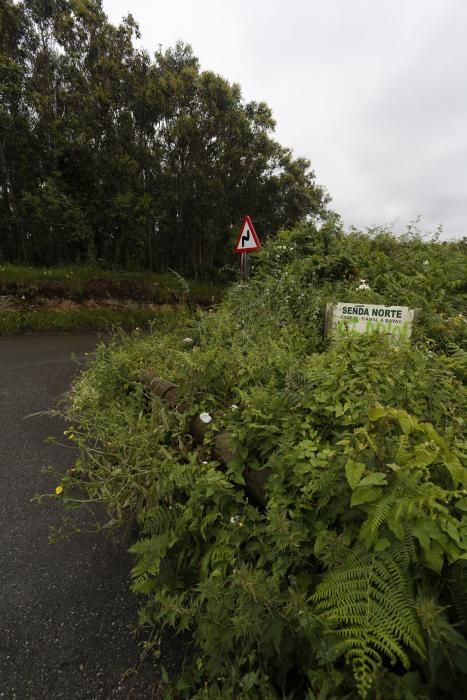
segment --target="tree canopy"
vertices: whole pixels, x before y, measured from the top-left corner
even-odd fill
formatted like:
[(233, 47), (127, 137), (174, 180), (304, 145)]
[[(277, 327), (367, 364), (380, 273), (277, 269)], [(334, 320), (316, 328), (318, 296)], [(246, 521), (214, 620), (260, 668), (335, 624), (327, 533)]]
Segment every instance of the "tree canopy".
[(197, 274), (205, 273), (228, 260), (232, 240), (244, 213), (251, 213), (263, 237), (306, 218), (324, 216), (329, 198), (317, 181), (308, 161), (294, 156), (272, 138), (275, 124), (269, 107), (263, 102), (244, 102), (239, 86), (210, 71), (202, 71), (190, 46), (182, 43), (152, 56), (133, 44), (139, 28), (130, 14), (118, 27), (108, 22), (100, 0), (1, 0), (0, 15), (0, 259), (31, 264), (51, 264), (102, 260), (113, 266), (143, 266), (158, 270), (174, 267)]

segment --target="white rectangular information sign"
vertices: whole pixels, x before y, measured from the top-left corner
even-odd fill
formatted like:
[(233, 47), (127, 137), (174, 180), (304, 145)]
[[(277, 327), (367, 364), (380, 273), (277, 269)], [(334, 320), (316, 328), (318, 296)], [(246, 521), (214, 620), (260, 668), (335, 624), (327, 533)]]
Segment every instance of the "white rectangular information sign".
[(329, 307), (328, 312), (332, 311), (331, 327), (333, 332), (344, 334), (350, 331), (361, 333), (382, 332), (400, 338), (408, 339), (411, 335), (414, 317), (414, 310), (403, 306), (390, 306), (370, 304), (359, 304), (344, 302), (340, 302)]

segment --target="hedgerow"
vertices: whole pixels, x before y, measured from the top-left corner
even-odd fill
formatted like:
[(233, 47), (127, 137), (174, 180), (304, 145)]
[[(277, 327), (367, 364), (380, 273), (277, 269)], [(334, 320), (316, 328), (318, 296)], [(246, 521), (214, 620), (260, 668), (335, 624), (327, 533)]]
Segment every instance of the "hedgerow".
[[(61, 497), (69, 508), (88, 500), (105, 502), (110, 515), (105, 527), (123, 527), (137, 521), (132, 588), (141, 598), (140, 625), (191, 631), (193, 642), (192, 661), (181, 677), (169, 680), (166, 693), (191, 698), (419, 698), (462, 698), (467, 666), (467, 487), (465, 417), (466, 401), (462, 270), (466, 260), (464, 243), (425, 242), (416, 232), (399, 240), (386, 233), (344, 235), (332, 220), (319, 232), (310, 224), (281, 234), (256, 257), (253, 278), (234, 286), (218, 310), (184, 318), (171, 332), (121, 337), (98, 349), (93, 363), (77, 382), (69, 398), (67, 435), (79, 446), (80, 456), (74, 468), (63, 480)], [(410, 343), (393, 344), (380, 335), (323, 339), (323, 305), (334, 301), (396, 303), (423, 310)], [(149, 393), (141, 378), (146, 369), (178, 385), (176, 408)], [(212, 457), (213, 439), (222, 429), (229, 432), (233, 456), (226, 465)], [(195, 442), (189, 430), (190, 419), (202, 412), (212, 419), (203, 441)], [(256, 498), (245, 485), (245, 472), (260, 475), (265, 497)]]

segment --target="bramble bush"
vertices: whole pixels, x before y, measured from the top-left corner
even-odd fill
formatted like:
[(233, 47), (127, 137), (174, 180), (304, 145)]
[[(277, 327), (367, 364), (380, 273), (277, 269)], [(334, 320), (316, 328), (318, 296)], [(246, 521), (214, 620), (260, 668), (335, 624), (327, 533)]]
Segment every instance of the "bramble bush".
[[(281, 234), (257, 255), (252, 280), (234, 285), (218, 310), (184, 318), (169, 332), (124, 336), (98, 348), (93, 363), (75, 384), (67, 407), (68, 435), (81, 450), (75, 468), (64, 478), (61, 497), (69, 508), (83, 501), (103, 501), (111, 514), (106, 529), (138, 522), (132, 588), (141, 598), (140, 625), (191, 631), (193, 642), (192, 662), (179, 678), (168, 681), (167, 695), (194, 698), (395, 698), (463, 698), (467, 655), (467, 487), (465, 417), (464, 285), (465, 244), (426, 241), (415, 231), (398, 240), (386, 232), (344, 234), (332, 220), (319, 231), (309, 224)], [(421, 307), (422, 313), (411, 343), (393, 344), (380, 334), (323, 340), (323, 305), (335, 301), (390, 303)], [(147, 368), (178, 385), (178, 409), (171, 408), (145, 391), (141, 378)], [(213, 436), (228, 429), (235, 457), (224, 467), (212, 457)], [(245, 469), (267, 475), (265, 504), (245, 495)], [(188, 420), (203, 411), (213, 418), (202, 444), (195, 444), (187, 429)]]

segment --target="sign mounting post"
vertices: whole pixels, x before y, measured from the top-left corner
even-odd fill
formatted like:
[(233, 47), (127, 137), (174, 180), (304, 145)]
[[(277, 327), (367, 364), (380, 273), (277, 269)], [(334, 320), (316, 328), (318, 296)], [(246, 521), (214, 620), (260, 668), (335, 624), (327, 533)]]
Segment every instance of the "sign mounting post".
[(260, 242), (255, 230), (250, 216), (245, 215), (243, 219), (242, 224), (235, 248), (235, 253), (240, 254), (241, 256), (241, 271), (247, 278), (249, 275), (249, 253), (257, 251), (261, 248)]

